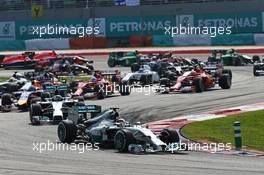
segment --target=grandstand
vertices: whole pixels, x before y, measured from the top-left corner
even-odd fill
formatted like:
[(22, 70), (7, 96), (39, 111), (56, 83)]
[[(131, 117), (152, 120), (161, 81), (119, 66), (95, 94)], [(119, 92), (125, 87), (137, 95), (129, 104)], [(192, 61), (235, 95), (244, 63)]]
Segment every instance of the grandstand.
[[(0, 10), (30, 10), (31, 8), (31, 4), (44, 5), (42, 6), (46, 9), (71, 8), (79, 8), (98, 7), (104, 7), (119, 6), (123, 4), (121, 3), (117, 3), (122, 1), (118, 0), (1, 0), (0, 3)], [(173, 4), (194, 3), (209, 3), (216, 2), (220, 3), (222, 2), (243, 1), (248, 1), (246, 0), (140, 0), (139, 3), (141, 5), (158, 5)]]
[[(0, 0), (0, 50), (64, 49), (85, 49), (89, 48), (122, 47), (160, 46), (211, 45), (264, 45), (264, 0), (111, 0), (9, 0)], [(232, 26), (232, 35), (228, 36), (219, 36), (212, 38), (205, 36), (182, 36), (170, 37), (164, 34), (164, 26), (176, 26), (185, 22), (194, 26), (216, 26), (220, 24), (226, 26)], [(69, 35), (53, 34), (40, 37), (32, 33), (33, 27), (40, 26), (46, 26), (51, 25), (93, 27), (97, 24), (100, 28), (100, 35), (95, 36), (91, 35), (80, 38), (76, 35)], [(40, 8), (42, 9), (36, 14), (34, 8)], [(129, 1), (135, 4), (125, 4)]]

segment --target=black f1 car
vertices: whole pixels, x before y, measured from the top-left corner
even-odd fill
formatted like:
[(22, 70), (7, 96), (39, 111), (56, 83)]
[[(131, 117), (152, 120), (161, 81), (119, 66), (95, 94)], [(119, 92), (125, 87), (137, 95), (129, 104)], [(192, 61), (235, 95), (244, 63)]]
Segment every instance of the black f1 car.
[(19, 90), (24, 84), (28, 82), (27, 78), (23, 75), (19, 73), (15, 72), (8, 80), (1, 82), (0, 83), (0, 95), (3, 95), (5, 93), (12, 93)]
[(260, 62), (262, 61), (259, 61), (254, 63), (253, 72), (254, 76), (257, 76), (264, 75), (264, 61)]
[[(159, 135), (154, 134), (150, 129), (146, 128), (141, 125), (132, 125), (119, 118), (119, 113), (117, 112), (117, 108), (111, 108), (104, 111), (93, 118), (89, 119), (85, 119), (80, 121), (78, 110), (74, 110), (77, 112), (71, 112), (68, 117), (68, 120), (64, 120), (59, 123), (57, 132), (59, 140), (64, 143), (71, 143), (75, 141), (81, 141), (92, 143), (96, 143), (103, 147), (114, 148), (121, 152), (133, 152), (131, 153), (149, 152), (170, 151), (175, 150), (175, 145), (179, 144), (180, 141), (178, 133), (173, 129), (163, 129)], [(87, 110), (92, 107), (87, 106)]]

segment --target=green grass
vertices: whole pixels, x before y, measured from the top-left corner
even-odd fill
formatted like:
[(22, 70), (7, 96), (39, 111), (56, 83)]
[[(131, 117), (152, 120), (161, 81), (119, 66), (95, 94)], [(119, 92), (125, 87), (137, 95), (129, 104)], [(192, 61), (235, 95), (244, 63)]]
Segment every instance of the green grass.
[(10, 77), (3, 77), (5, 76), (1, 77), (0, 75), (0, 82), (8, 80)]
[(192, 123), (186, 126), (182, 129), (182, 133), (189, 138), (196, 141), (206, 142), (227, 143), (232, 143), (234, 146), (234, 136), (233, 123), (236, 121), (240, 121), (241, 125), (242, 137), (242, 144), (247, 148), (264, 151), (264, 110), (259, 110), (261, 111), (248, 112), (223, 118), (213, 119), (205, 121)]

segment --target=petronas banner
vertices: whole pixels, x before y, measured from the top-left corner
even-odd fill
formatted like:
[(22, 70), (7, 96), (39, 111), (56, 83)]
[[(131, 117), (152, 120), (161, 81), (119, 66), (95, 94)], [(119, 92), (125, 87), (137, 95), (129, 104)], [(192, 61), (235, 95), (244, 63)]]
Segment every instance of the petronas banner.
[(231, 27), (232, 31), (232, 33), (255, 33), (262, 32), (262, 17), (261, 13), (225, 13), (223, 14), (204, 14), (194, 15), (194, 25), (197, 26), (218, 27), (220, 26), (225, 27)]

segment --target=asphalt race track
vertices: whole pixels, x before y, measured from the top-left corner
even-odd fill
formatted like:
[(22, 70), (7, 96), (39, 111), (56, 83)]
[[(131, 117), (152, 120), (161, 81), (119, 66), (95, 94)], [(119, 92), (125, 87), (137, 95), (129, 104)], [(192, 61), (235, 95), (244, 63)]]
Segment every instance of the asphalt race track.
[[(49, 125), (37, 126), (30, 126), (28, 113), (23, 113), (15, 111), (10, 113), (0, 113), (0, 174), (20, 175), (43, 174), (74, 174), (78, 175), (87, 174), (95, 175), (100, 174), (112, 174), (116, 175), (133, 174), (144, 174), (159, 175), (172, 174), (197, 175), (201, 174), (226, 175), (264, 175), (264, 159), (259, 159), (252, 157), (245, 157), (195, 152), (188, 152), (180, 154), (150, 154), (144, 155), (120, 154), (113, 150), (87, 150), (83, 153), (77, 153), (80, 151), (65, 151), (59, 150), (51, 151), (45, 150), (41, 154), (39, 150), (34, 149), (33, 143), (46, 143), (51, 142), (55, 144), (57, 140), (56, 126)], [(259, 102), (263, 102), (264, 96), (263, 83), (264, 85), (264, 77), (254, 77), (250, 65), (245, 67), (231, 67), (233, 74), (233, 82), (232, 89), (228, 90), (221, 90), (218, 86), (212, 90), (201, 93), (185, 94), (163, 94), (161, 95), (153, 93), (146, 95), (142, 92), (133, 92), (130, 96), (109, 98), (102, 100), (98, 100), (86, 101), (87, 104), (101, 104), (103, 108), (112, 107), (119, 107), (121, 116), (122, 117), (133, 122), (138, 121), (144, 122), (180, 116), (186, 114), (191, 114), (230, 107), (249, 104)], [(106, 62), (95, 62), (95, 67), (99, 69), (107, 69)], [(4, 71), (0, 71), (0, 76), (8, 74)], [(124, 71), (129, 70), (128, 68), (120, 68)]]

